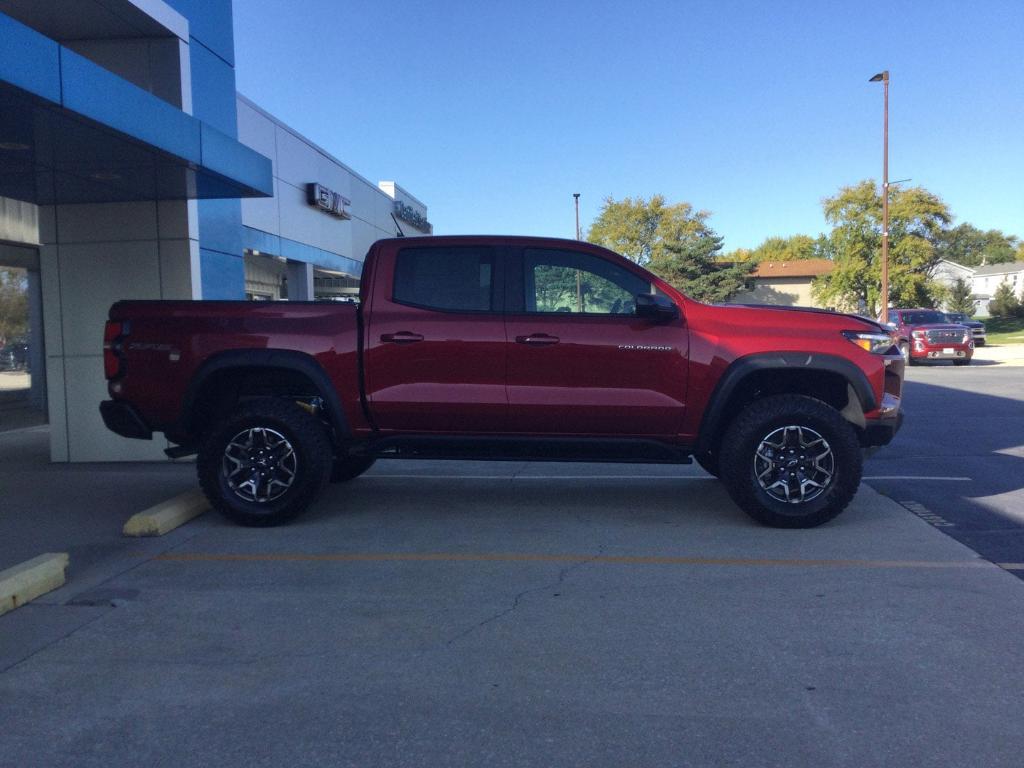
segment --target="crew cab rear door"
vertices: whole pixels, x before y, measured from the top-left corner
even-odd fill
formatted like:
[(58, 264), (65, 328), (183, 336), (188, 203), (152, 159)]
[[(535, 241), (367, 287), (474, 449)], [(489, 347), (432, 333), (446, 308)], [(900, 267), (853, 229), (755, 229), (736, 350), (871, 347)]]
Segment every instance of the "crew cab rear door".
[(502, 305), (500, 248), (485, 245), (459, 244), (417, 245), (405, 246), (397, 242), (380, 251), (374, 271), (372, 291), (364, 314), (365, 330), (364, 363), (367, 400), (374, 423), (382, 431), (455, 433), (502, 432), (507, 428), (507, 398), (505, 385), (506, 341)]
[(673, 436), (682, 431), (687, 380), (688, 337), (683, 318), (661, 325), (635, 315), (635, 295), (654, 291), (651, 283), (640, 274), (597, 254), (569, 249), (524, 247), (512, 250), (507, 267), (507, 305), (509, 424), (511, 432), (545, 435)]

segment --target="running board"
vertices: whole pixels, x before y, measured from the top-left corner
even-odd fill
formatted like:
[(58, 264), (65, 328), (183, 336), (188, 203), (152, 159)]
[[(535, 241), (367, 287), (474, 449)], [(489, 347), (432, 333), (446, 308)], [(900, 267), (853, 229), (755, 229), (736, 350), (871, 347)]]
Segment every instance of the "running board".
[(352, 455), (368, 455), (380, 458), (450, 460), (503, 461), (525, 460), (536, 461), (636, 463), (690, 464), (692, 460), (689, 449), (652, 439), (561, 438), (477, 437), (445, 437), (425, 435), (402, 435), (385, 437), (355, 446)]

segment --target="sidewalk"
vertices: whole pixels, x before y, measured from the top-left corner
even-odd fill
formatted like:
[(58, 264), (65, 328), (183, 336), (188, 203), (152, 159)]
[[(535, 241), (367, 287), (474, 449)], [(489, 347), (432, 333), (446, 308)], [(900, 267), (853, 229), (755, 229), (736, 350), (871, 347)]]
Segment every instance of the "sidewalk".
[(995, 344), (976, 347), (973, 358), (976, 361), (990, 361), (1000, 365), (1015, 366), (1024, 366), (1024, 344)]

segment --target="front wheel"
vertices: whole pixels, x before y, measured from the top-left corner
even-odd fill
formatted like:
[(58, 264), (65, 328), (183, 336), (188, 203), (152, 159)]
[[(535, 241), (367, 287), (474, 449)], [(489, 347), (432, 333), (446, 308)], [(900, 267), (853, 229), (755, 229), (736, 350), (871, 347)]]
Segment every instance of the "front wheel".
[(915, 365), (916, 361), (912, 358), (909, 343), (905, 342), (901, 342), (899, 345), (899, 350), (903, 358), (906, 365)]
[(236, 523), (248, 526), (269, 526), (281, 524), (299, 515), (311, 504), (325, 484), (331, 464), (332, 449), (325, 425), (293, 402), (269, 398), (244, 402), (216, 426), (204, 440), (197, 458), (197, 468), (201, 487), (214, 508)]
[(727, 429), (723, 442), (720, 459), (723, 480), (731, 497), (751, 517), (766, 525), (783, 528), (807, 528), (820, 525), (839, 515), (853, 498), (860, 484), (863, 457), (854, 428), (834, 409), (820, 401), (800, 395), (779, 395), (757, 400), (746, 407)]

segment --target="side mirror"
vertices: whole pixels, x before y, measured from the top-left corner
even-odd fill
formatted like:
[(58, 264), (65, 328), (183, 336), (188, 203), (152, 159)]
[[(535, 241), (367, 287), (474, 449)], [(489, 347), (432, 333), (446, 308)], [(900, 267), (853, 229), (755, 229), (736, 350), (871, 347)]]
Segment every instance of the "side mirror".
[(892, 322), (889, 322), (885, 324), (889, 329), (894, 331), (898, 328), (897, 324), (896, 324)]
[(673, 302), (663, 295), (642, 293), (636, 296), (636, 316), (647, 319), (658, 324), (668, 323), (680, 317), (679, 309)]

